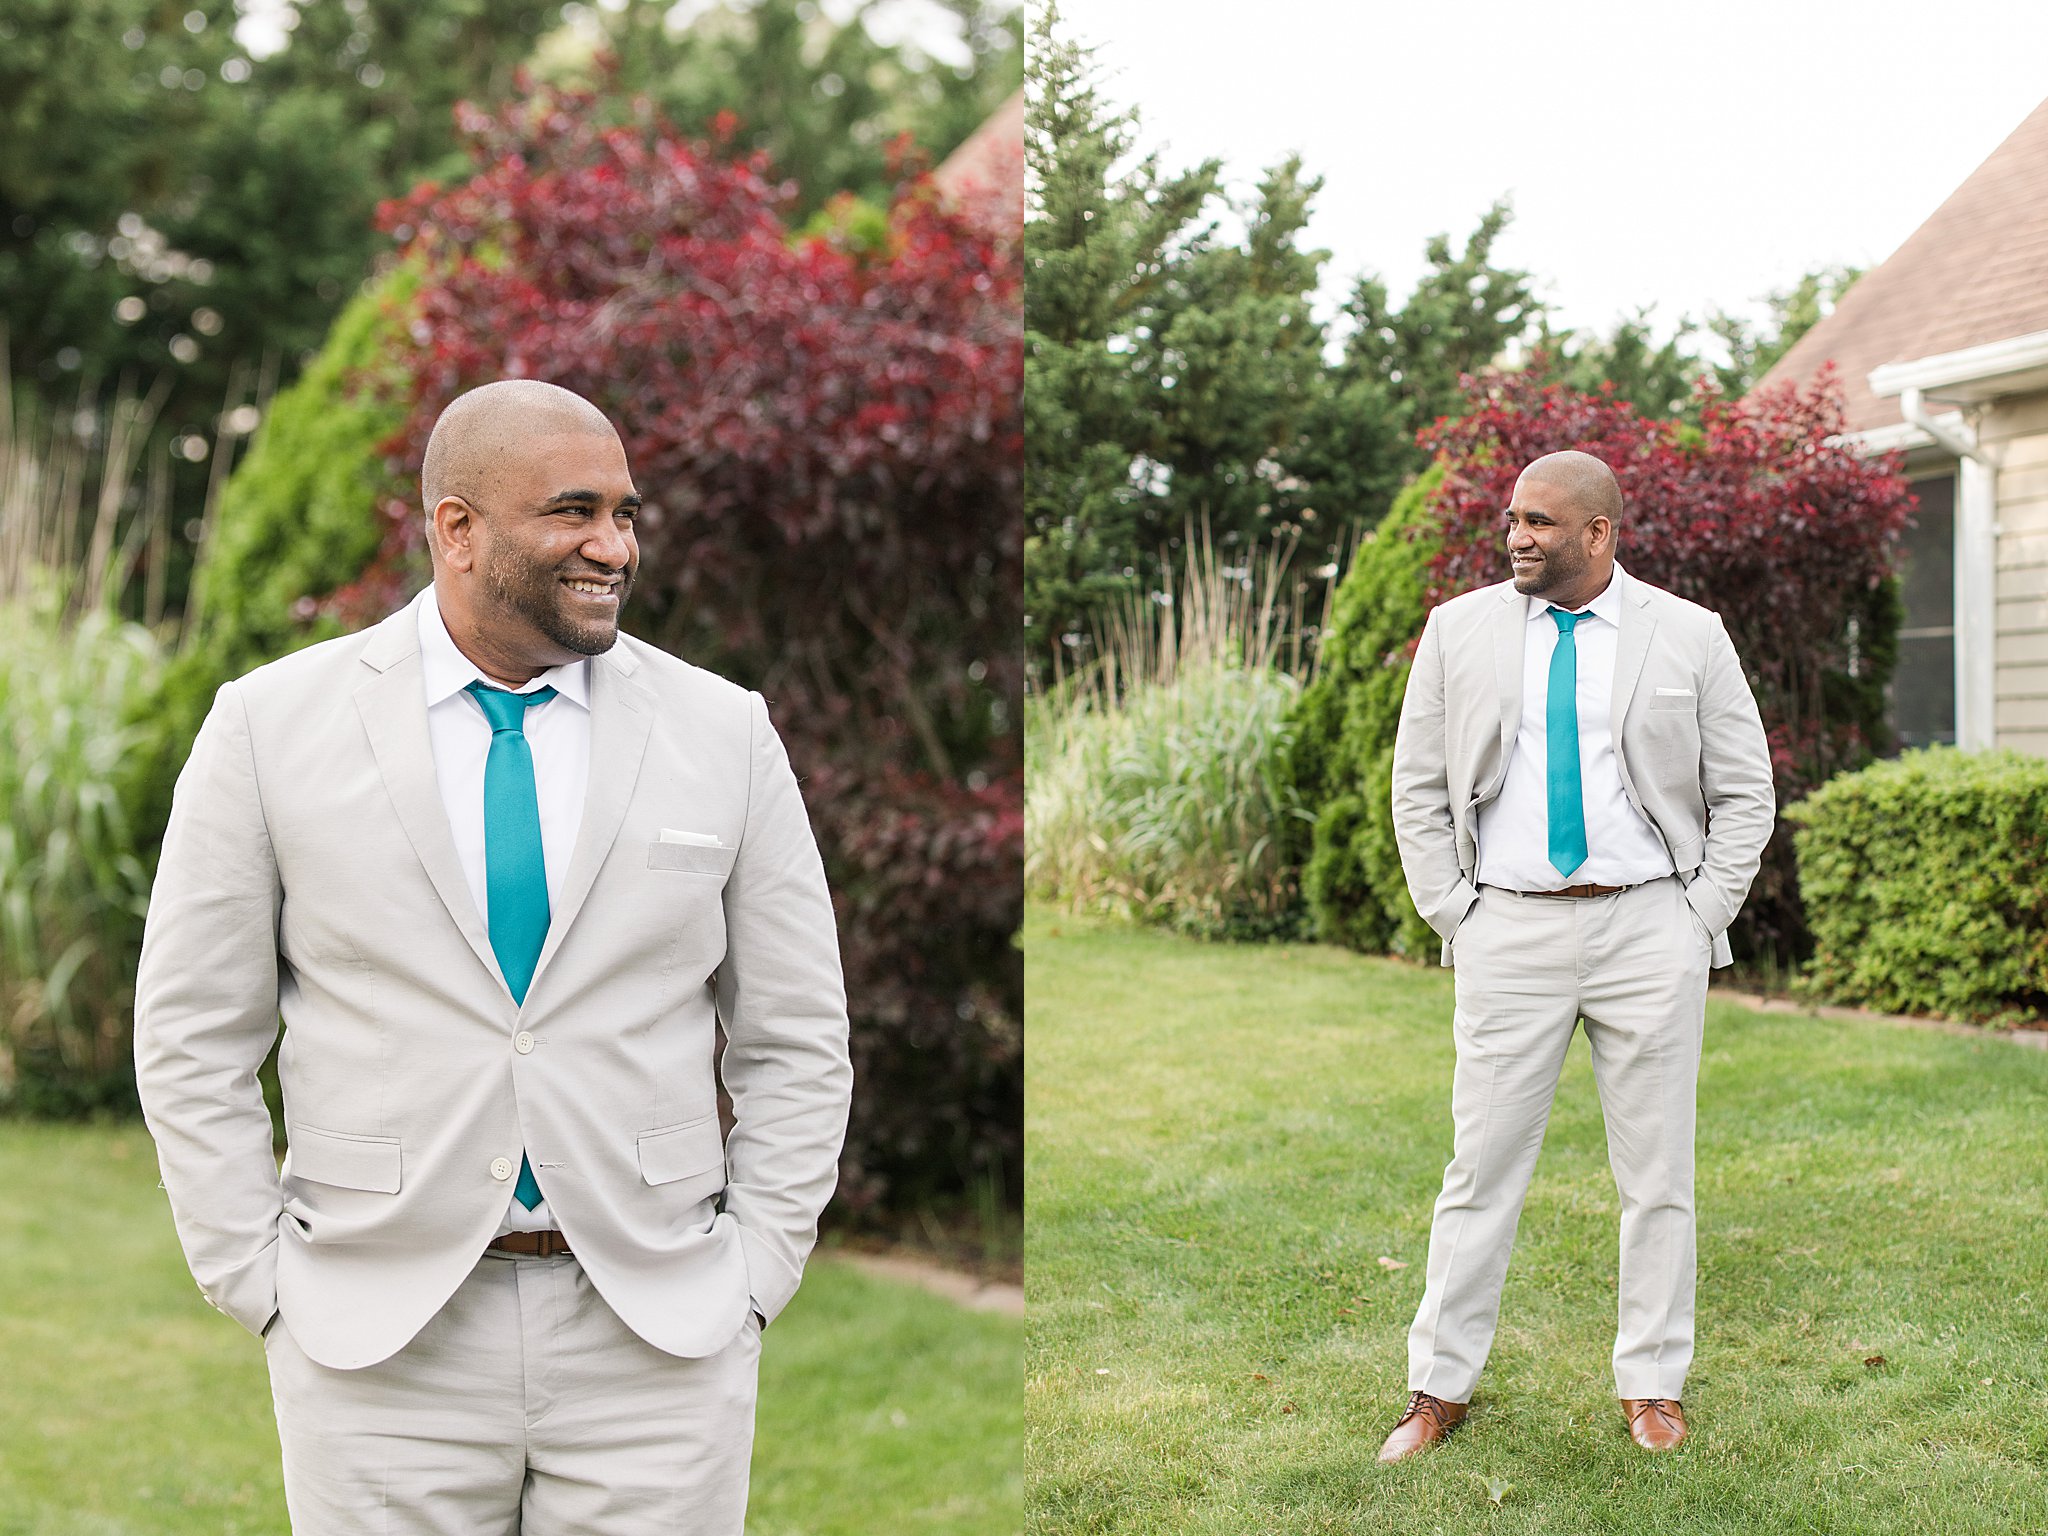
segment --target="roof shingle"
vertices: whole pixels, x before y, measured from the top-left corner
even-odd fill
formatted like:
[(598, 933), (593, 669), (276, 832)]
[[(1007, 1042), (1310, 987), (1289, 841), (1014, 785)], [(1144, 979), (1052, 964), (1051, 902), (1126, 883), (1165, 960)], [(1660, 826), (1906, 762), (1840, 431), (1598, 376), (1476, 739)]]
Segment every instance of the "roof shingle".
[(1872, 395), (1867, 375), (1877, 367), (2048, 330), (2048, 101), (2042, 102), (1893, 255), (1854, 284), (1834, 311), (1811, 329), (1768, 372), (1760, 385), (1807, 379), (1828, 359), (1838, 364), (1846, 398), (1848, 430), (1860, 431), (1899, 423), (1898, 401)]

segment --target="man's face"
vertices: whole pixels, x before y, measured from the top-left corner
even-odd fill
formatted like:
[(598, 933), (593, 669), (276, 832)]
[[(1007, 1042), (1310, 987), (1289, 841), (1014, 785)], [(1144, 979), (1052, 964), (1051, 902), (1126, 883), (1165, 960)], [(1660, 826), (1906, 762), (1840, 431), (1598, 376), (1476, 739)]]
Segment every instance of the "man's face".
[(474, 531), (474, 615), (478, 640), (495, 654), (535, 670), (602, 653), (616, 643), (619, 611), (629, 594), (639, 559), (633, 523), (640, 506), (619, 440), (608, 434), (569, 432), (536, 436), (503, 468), (489, 507), (478, 509)]
[[(1577, 592), (1595, 576), (1595, 552), (1612, 544), (1604, 535), (1611, 530), (1606, 520), (1588, 518), (1563, 486), (1538, 479), (1522, 478), (1517, 484), (1506, 514), (1506, 543), (1511, 562), (1513, 583), (1518, 592), (1551, 600)], [(1596, 596), (1600, 580), (1586, 597)]]

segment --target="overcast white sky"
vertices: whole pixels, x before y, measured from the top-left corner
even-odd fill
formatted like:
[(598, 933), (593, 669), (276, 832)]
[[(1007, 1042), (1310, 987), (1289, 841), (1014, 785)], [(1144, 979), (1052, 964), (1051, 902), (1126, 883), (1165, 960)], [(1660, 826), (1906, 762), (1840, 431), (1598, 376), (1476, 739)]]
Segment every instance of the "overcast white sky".
[(1494, 197), (1511, 195), (1516, 219), (1496, 258), (1534, 273), (1564, 324), (1601, 329), (1653, 302), (1658, 331), (1715, 307), (1757, 313), (1756, 298), (1818, 266), (1883, 260), (2048, 93), (2048, 5), (2039, 0), (1981, 0), (1963, 9), (1880, 0), (1724, 0), (1714, 5), (1385, 0), (1058, 0), (1065, 33), (1096, 45), (1111, 100), (1140, 107), (1145, 143), (1163, 147), (1171, 169), (1219, 156), (1234, 192), (1249, 195), (1262, 169), (1296, 149), (1325, 181), (1305, 243), (1331, 250), (1323, 308), (1331, 310), (1361, 270), (1377, 271), (1401, 300), (1420, 274), (1425, 239), (1442, 231), (1461, 242)]

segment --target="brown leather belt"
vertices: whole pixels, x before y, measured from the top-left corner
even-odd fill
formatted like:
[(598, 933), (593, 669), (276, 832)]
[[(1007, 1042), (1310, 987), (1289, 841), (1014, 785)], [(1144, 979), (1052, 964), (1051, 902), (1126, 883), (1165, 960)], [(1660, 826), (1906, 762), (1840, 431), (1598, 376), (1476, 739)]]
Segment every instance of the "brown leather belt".
[(487, 1250), (522, 1256), (550, 1257), (571, 1255), (572, 1251), (563, 1233), (552, 1229), (542, 1231), (516, 1232), (497, 1237), (487, 1244)]
[(1631, 885), (1605, 885), (1588, 883), (1547, 891), (1517, 891), (1513, 894), (1528, 896), (1572, 898), (1587, 898), (1614, 895), (1635, 887)]

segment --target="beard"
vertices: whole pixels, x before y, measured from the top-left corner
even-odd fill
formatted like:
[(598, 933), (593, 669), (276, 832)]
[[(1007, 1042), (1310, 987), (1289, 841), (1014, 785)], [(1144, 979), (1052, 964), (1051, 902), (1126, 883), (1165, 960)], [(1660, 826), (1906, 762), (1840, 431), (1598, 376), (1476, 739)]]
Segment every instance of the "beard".
[(1537, 568), (1527, 575), (1515, 574), (1511, 578), (1516, 591), (1524, 595), (1539, 596), (1570, 584), (1587, 569), (1589, 561), (1585, 550), (1576, 544), (1567, 543), (1544, 553)]
[(593, 574), (586, 565), (568, 569), (532, 558), (502, 544), (491, 554), (482, 573), (485, 592), (501, 611), (524, 619), (550, 641), (581, 656), (597, 656), (611, 649), (618, 637), (618, 615), (631, 591), (634, 573), (630, 565), (618, 573), (617, 601), (608, 615), (578, 613), (572, 605), (577, 601), (562, 584), (564, 579)]

